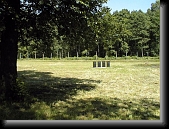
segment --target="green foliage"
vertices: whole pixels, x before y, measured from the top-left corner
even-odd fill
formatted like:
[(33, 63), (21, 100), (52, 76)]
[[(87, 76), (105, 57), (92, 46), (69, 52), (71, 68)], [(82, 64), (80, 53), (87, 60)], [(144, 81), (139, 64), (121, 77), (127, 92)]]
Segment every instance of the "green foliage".
[[(109, 8), (102, 6), (108, 0), (70, 0), (68, 1), (64, 0), (50, 1), (42, 0), (38, 1), (32, 0), (25, 0), (21, 1), (17, 0), (12, 1), (4, 0), (0, 2), (0, 43), (2, 38), (3, 37), (3, 43), (4, 47), (0, 44), (0, 55), (3, 51), (3, 58), (0, 57), (0, 64), (5, 61), (9, 64), (11, 74), (15, 79), (16, 69), (16, 59), (15, 59), (17, 52), (17, 41), (18, 43), (18, 54), (22, 53), (22, 57), (34, 57), (37, 52), (37, 57), (42, 59), (42, 52), (45, 56), (44, 60), (50, 58), (52, 53), (54, 58), (61, 59), (67, 57), (67, 53), (70, 52), (70, 59), (78, 60), (83, 59), (96, 59), (96, 55), (94, 55), (97, 50), (98, 57), (97, 59), (103, 59), (115, 56), (115, 52), (117, 52), (118, 57), (127, 58), (130, 58), (125, 56), (126, 52), (132, 56), (136, 53), (144, 53), (148, 52), (150, 56), (159, 56), (160, 44), (160, 2), (158, 1), (152, 3), (151, 8), (147, 10), (147, 13), (143, 13), (141, 10), (129, 12), (126, 8), (120, 11), (116, 11), (112, 15)], [(17, 80), (16, 92), (19, 98), (24, 98), (27, 93), (26, 87), (22, 80)], [(5, 33), (8, 37), (6, 40), (2, 35)], [(88, 52), (90, 52), (89, 57), (83, 57)], [(75, 57), (77, 52), (79, 53), (79, 57)], [(5, 58), (10, 60), (8, 61), (4, 60)], [(8, 43), (7, 47), (4, 45)], [(12, 46), (13, 47), (8, 47), (8, 45)], [(17, 37), (18, 33), (20, 37)], [(2, 85), (2, 79), (0, 80)], [(3, 86), (0, 88), (4, 89)], [(8, 71), (7, 67), (6, 71)]]
[[(151, 5), (150, 9), (147, 10), (147, 13), (143, 13), (141, 10), (129, 12), (127, 9), (123, 9), (119, 12), (117, 11), (111, 14), (109, 8), (103, 6), (103, 3), (107, 2), (107, 0), (82, 1), (78, 1), (70, 0), (69, 2), (63, 1), (52, 1), (50, 2), (42, 0), (38, 2), (25, 0), (21, 2), (21, 14), (19, 24), (19, 37), (20, 41), (19, 46), (19, 51), (26, 55), (23, 57), (27, 57), (26, 53), (29, 52), (30, 56), (34, 56), (33, 52), (37, 51), (39, 53), (45, 52), (46, 57), (50, 57), (50, 53), (56, 53), (57, 49), (62, 49), (66, 52), (71, 52), (77, 44), (80, 45), (80, 48), (76, 48), (83, 57), (85, 50), (95, 51), (99, 45), (100, 51), (105, 51), (102, 53), (106, 53), (113, 50), (118, 51), (118, 56), (122, 56), (125, 55), (125, 51), (123, 47), (128, 43), (128, 53), (135, 53), (145, 46), (149, 47), (145, 50), (150, 52), (150, 56), (154, 56), (159, 55), (159, 43), (160, 35), (159, 31), (160, 23), (160, 3), (161, 2), (157, 1)], [(4, 29), (4, 24), (2, 19), (1, 21), (0, 34)], [(3, 16), (5, 10), (1, 10), (0, 12)], [(5, 1), (1, 1), (1, 5), (5, 5)], [(106, 56), (100, 53), (102, 58)], [(60, 39), (60, 36), (65, 37)], [(52, 4), (54, 6), (48, 6)], [(30, 9), (32, 5), (32, 10)]]
[[(13, 101), (18, 102), (23, 102), (28, 100), (29, 98), (30, 100), (29, 95), (29, 91), (27, 87), (27, 86), (23, 80), (24, 80), (24, 79), (20, 77), (21, 78), (17, 78), (16, 83), (17, 81), (17, 84), (14, 91), (12, 91), (16, 93), (14, 93), (15, 95), (15, 100)], [(4, 83), (1, 83), (0, 92), (1, 90), (0, 94), (1, 92), (0, 96), (0, 100), (3, 101), (5, 100), (5, 93), (4, 95), (5, 91), (5, 87)]]
[(88, 54), (88, 52), (86, 48), (83, 52), (82, 50), (82, 54), (83, 56)]
[[(32, 58), (34, 56), (33, 52), (41, 53), (44, 52), (46, 57), (49, 57), (52, 52), (54, 57), (58, 56), (57, 51), (67, 53), (69, 52), (71, 57), (75, 56), (78, 50), (79, 56), (86, 56), (87, 50), (91, 52), (88, 56), (92, 57), (94, 52), (97, 50), (99, 57), (112, 56), (116, 54), (112, 51), (117, 51), (119, 57), (125, 56), (126, 50), (133, 57), (132, 53), (141, 53), (142, 48), (145, 48), (144, 52), (148, 51), (150, 56), (159, 56), (159, 26), (160, 22), (159, 11), (159, 1), (152, 3), (151, 8), (147, 10), (147, 13), (144, 13), (140, 10), (131, 12), (126, 9), (122, 9), (121, 11), (117, 11), (111, 14), (109, 8), (103, 6), (104, 0), (98, 1), (99, 0), (89, 1), (90, 0), (76, 2), (72, 0), (68, 3), (66, 1), (60, 2), (54, 2), (53, 4), (57, 6), (51, 8), (50, 12), (55, 11), (57, 19), (48, 20), (50, 15), (53, 19), (53, 15), (48, 12), (42, 11), (45, 6), (51, 4), (42, 0), (41, 2), (35, 6), (34, 10), (39, 10), (39, 14), (34, 14), (37, 18), (37, 23), (36, 27), (32, 28), (32, 25), (28, 22), (27, 28), (22, 27), (23, 32), (21, 36), (21, 44), (19, 44), (19, 50), (26, 54), (28, 50)], [(62, 10), (62, 15), (57, 14)], [(30, 21), (33, 20), (30, 16)], [(44, 16), (48, 17), (46, 20)], [(28, 47), (22, 47), (22, 45), (26, 46)], [(41, 22), (43, 18), (43, 22)]]
[(29, 98), (29, 91), (27, 86), (24, 81), (25, 78), (21, 77), (23, 78), (19, 77), (21, 78), (17, 78), (16, 82), (17, 80), (17, 85), (15, 89), (15, 92), (17, 97), (17, 101), (22, 102), (27, 101)]

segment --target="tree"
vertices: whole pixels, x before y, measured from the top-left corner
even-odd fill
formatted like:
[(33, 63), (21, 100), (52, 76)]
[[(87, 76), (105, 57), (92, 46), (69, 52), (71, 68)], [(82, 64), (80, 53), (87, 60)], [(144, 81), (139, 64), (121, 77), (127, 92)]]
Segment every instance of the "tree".
[(16, 83), (17, 71), (16, 67), (17, 55), (18, 46), (17, 48), (18, 38), (18, 20), (20, 9), (20, 2), (19, 0), (15, 0), (11, 1), (12, 0), (7, 0), (5, 1), (1, 1), (2, 6), (1, 7), (1, 14), (3, 19), (4, 29), (1, 35), (0, 54), (0, 78), (1, 86), (2, 88), (4, 82), (5, 87), (5, 96), (6, 100), (9, 100), (16, 99), (15, 91)]
[(117, 12), (117, 11), (113, 13), (113, 16), (116, 23), (115, 27), (116, 29), (115, 34), (114, 34), (116, 38), (115, 39), (115, 45), (114, 45), (117, 52), (119, 56), (123, 56), (124, 54), (125, 53), (129, 51), (129, 41), (131, 38), (132, 32), (131, 34), (130, 26), (131, 28), (130, 19), (130, 12), (126, 9), (122, 9), (121, 11)]
[(160, 1), (157, 0), (155, 3), (152, 3), (151, 8), (147, 10), (147, 15), (149, 16), (150, 20), (150, 29), (149, 34), (150, 38), (149, 36), (150, 39), (148, 43), (149, 47), (149, 52), (151, 56), (155, 56), (159, 55), (160, 45)]
[(83, 33), (83, 29), (87, 27), (87, 19), (97, 12), (98, 8), (102, 6), (102, 4), (108, 0), (69, 0), (38, 0), (40, 1), (34, 0), (25, 0), (21, 1), (17, 0), (2, 0), (0, 3), (1, 25), (3, 25), (1, 34), (0, 55), (0, 79), (1, 87), (5, 85), (5, 99), (12, 102), (13, 100), (17, 99), (17, 96), (15, 90), (17, 86), (16, 83), (17, 73), (17, 69), (16, 65), (17, 61), (18, 41), (19, 39), (22, 44), (25, 40), (30, 39), (30, 40), (35, 39), (35, 41), (41, 41), (46, 40), (42, 43), (48, 46), (49, 48), (51, 40), (56, 33), (52, 27), (57, 26), (58, 36), (66, 35), (70, 35), (70, 34), (74, 35)]
[(148, 33), (150, 25), (149, 17), (144, 13), (140, 10), (138, 11), (132, 11), (131, 14), (131, 18), (130, 16), (131, 20), (130, 22), (131, 24), (131, 29), (132, 35), (130, 43), (129, 43), (131, 47), (131, 50), (136, 53), (136, 52), (141, 51), (141, 56), (145, 55), (144, 54), (143, 52), (144, 48), (148, 48), (147, 42), (150, 40), (149, 37), (149, 33)]

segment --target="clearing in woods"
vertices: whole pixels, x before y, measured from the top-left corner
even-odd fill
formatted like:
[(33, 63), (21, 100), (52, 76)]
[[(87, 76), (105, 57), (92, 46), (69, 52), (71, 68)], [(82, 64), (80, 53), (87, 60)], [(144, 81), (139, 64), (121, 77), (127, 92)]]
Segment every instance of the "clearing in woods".
[(17, 64), (18, 68), (18, 74), (30, 91), (30, 95), (35, 101), (31, 103), (29, 108), (20, 107), (18, 113), (6, 112), (11, 117), (7, 119), (15, 119), (54, 120), (160, 120), (160, 64), (159, 59), (151, 60), (146, 59), (142, 60), (111, 60), (110, 67), (104, 68), (93, 68), (93, 62), (88, 60), (26, 60), (18, 60)]

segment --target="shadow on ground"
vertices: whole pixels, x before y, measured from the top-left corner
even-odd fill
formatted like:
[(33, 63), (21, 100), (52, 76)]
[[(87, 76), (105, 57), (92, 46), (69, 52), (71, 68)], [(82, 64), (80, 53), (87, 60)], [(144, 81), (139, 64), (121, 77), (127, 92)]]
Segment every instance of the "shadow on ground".
[(72, 78), (66, 78), (54, 77), (51, 72), (46, 72), (28, 71), (19, 71), (18, 74), (19, 75), (26, 80), (25, 82), (27, 86), (28, 84), (29, 93), (32, 97), (37, 99), (39, 101), (43, 101), (47, 103), (48, 104), (59, 101), (59, 100), (64, 101), (67, 99), (71, 98), (72, 96), (76, 95), (79, 90), (88, 91), (92, 90), (95, 88), (95, 84), (93, 83), (99, 83), (99, 81), (93, 80), (84, 79)]
[[(146, 99), (138, 100), (131, 100), (133, 101), (126, 100), (122, 100), (117, 98), (113, 98), (110, 100), (104, 100), (100, 98), (90, 98), (85, 100), (81, 99), (77, 101), (72, 102), (68, 102), (67, 106), (68, 105), (71, 105), (67, 107), (65, 112), (62, 114), (58, 114), (55, 116), (53, 116), (53, 119), (59, 120), (57, 119), (68, 120), (73, 120), (71, 119), (78, 120), (160, 120), (160, 117), (158, 113), (154, 112), (157, 111), (160, 109), (160, 105), (158, 102), (154, 102), (145, 98)], [(56, 108), (58, 107), (54, 107), (52, 108)]]
[[(160, 108), (160, 103), (147, 98), (135, 100), (122, 100), (118, 98), (111, 98), (106, 99), (100, 98), (85, 98), (73, 99), (72, 97), (78, 94), (78, 91), (88, 91), (96, 89), (96, 83), (100, 83), (99, 81), (84, 79), (70, 78), (66, 78), (54, 77), (51, 72), (24, 71), (19, 71), (18, 74), (21, 78), (25, 80), (25, 82), (28, 87), (30, 96), (34, 101), (28, 102), (30, 105), (26, 106), (22, 103), (18, 103), (11, 105), (0, 105), (0, 119), (3, 120), (46, 120), (50, 119), (55, 120), (160, 120), (159, 112)], [(46, 107), (40, 104), (34, 104), (38, 102), (41, 103), (45, 103)], [(30, 107), (33, 103), (34, 107)], [(46, 114), (46, 109), (48, 111)]]
[[(67, 99), (68, 99), (77, 94), (78, 91), (89, 91), (94, 89), (95, 88), (95, 84), (92, 83), (99, 83), (98, 81), (85, 79), (71, 78), (65, 78), (55, 77), (51, 75), (54, 73), (48, 72), (41, 72), (29, 70), (24, 70), (26, 71), (18, 71), (18, 76), (25, 84), (26, 85), (29, 92), (29, 98), (30, 98), (28, 102), (24, 102), (24, 104), (20, 103), (14, 105), (10, 105), (0, 106), (0, 118), (17, 119), (19, 119), (22, 114), (22, 113), (26, 114), (28, 113), (31, 117), (27, 119), (34, 119), (34, 111), (28, 112), (24, 109), (29, 109), (29, 107), (32, 103), (39, 102), (43, 102), (48, 105), (52, 105), (50, 104), (55, 103), (58, 101), (64, 101)], [(19, 109), (23, 109), (25, 111), (23, 111)], [(5, 114), (6, 112), (8, 115), (8, 116)], [(17, 114), (19, 114), (18, 118), (17, 115)], [(12, 117), (15, 116), (15, 118)]]

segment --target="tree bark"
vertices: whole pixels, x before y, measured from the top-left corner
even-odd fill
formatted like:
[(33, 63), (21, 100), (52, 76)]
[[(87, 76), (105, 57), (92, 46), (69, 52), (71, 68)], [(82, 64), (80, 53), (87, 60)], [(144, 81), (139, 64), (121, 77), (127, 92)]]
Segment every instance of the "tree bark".
[[(11, 101), (12, 101), (17, 98), (16, 97), (15, 91), (17, 84), (16, 86), (17, 70), (17, 55), (18, 45), (17, 47), (18, 41), (18, 27), (16, 17), (19, 12), (20, 1), (18, 0), (6, 0), (7, 5), (5, 10), (6, 12), (4, 15), (4, 21), (5, 29), (2, 33), (1, 37), (0, 54), (0, 59), (1, 71), (0, 78), (1, 83), (3, 83), (5, 87), (5, 99), (10, 102)], [(9, 10), (11, 8), (14, 10)]]

